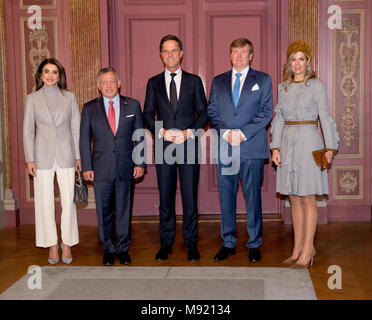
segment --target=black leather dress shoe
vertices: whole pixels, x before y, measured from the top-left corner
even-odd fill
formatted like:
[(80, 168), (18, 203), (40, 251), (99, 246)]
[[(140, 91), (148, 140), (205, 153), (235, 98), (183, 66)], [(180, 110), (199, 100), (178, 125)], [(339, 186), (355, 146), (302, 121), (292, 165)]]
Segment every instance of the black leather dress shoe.
[(159, 251), (157, 253), (155, 257), (157, 261), (163, 261), (168, 259), (168, 255), (172, 254), (172, 245), (161, 245), (161, 247)]
[(259, 248), (251, 248), (249, 251), (249, 261), (252, 262), (256, 262), (260, 261), (261, 257), (261, 253)]
[(116, 254), (114, 253), (106, 252), (105, 254), (104, 252), (103, 260), (103, 264), (107, 266), (112, 266), (114, 264), (115, 260), (115, 258)]
[(129, 264), (131, 263), (131, 259), (128, 253), (129, 252), (122, 252), (117, 254), (117, 258), (119, 259), (120, 264), (130, 265)]
[(215, 261), (219, 261), (227, 259), (230, 256), (235, 254), (235, 248), (221, 247), (219, 251), (215, 256), (214, 259)]
[(188, 247), (188, 261), (198, 261), (200, 258), (200, 254), (198, 250), (197, 249), (196, 245), (191, 245), (189, 246)]

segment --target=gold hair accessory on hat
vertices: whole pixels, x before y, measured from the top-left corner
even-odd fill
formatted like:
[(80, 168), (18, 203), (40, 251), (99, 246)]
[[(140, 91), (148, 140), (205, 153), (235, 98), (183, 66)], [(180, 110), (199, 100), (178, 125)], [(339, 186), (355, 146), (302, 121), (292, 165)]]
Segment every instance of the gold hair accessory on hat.
[(301, 40), (297, 40), (299, 41), (292, 42), (289, 46), (287, 50), (287, 61), (293, 52), (294, 53), (299, 51), (303, 52), (310, 60), (312, 57), (312, 51), (310, 45), (306, 42)]

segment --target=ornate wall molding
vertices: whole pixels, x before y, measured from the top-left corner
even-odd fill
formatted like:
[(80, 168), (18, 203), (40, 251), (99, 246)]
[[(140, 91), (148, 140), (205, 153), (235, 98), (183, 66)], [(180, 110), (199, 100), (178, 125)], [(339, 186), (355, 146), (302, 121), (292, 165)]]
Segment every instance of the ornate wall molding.
[(360, 200), (364, 199), (364, 192), (363, 188), (364, 184), (364, 171), (362, 165), (347, 165), (343, 166), (333, 166), (333, 191), (334, 199), (343, 200)]
[(312, 62), (313, 69), (317, 74), (318, 66), (318, 43), (319, 21), (319, 0), (289, 0), (289, 41), (290, 43), (297, 40), (301, 40), (305, 41), (309, 43), (312, 49), (313, 53), (313, 57)]
[(363, 131), (364, 122), (363, 120), (364, 106), (363, 90), (364, 86), (364, 25), (365, 21), (364, 17), (365, 13), (363, 9), (357, 10), (353, 10), (343, 9), (342, 29), (336, 31), (333, 44), (334, 54), (334, 104), (335, 116), (340, 133), (340, 142), (338, 158), (363, 158), (364, 152), (363, 148), (364, 142)]
[[(43, 60), (51, 56), (50, 51), (48, 47), (49, 37), (46, 28), (45, 23), (41, 29), (35, 29), (30, 32), (28, 40), (29, 41), (30, 49), (28, 55), (28, 61), (31, 65), (32, 69), (32, 75), (36, 74), (38, 67)], [(32, 91), (36, 91), (36, 84), (35, 84)]]
[(39, 65), (44, 59), (52, 57), (58, 58), (58, 22), (56, 17), (42, 17), (42, 29), (34, 29), (32, 30), (28, 28), (28, 17), (20, 17), (21, 48), (22, 60), (23, 93), (25, 97), (36, 89), (34, 77)]
[(346, 146), (350, 147), (355, 138), (354, 134), (354, 130), (356, 126), (355, 116), (355, 109), (357, 106), (355, 102), (355, 96), (358, 86), (355, 76), (357, 72), (357, 64), (359, 56), (359, 48), (358, 43), (352, 40), (354, 33), (356, 37), (359, 32), (356, 21), (351, 18), (344, 18), (342, 22), (343, 24), (343, 28), (340, 32), (343, 36), (339, 48), (339, 55), (341, 63), (340, 70), (342, 74), (342, 79), (339, 87), (343, 95), (343, 113), (341, 126), (344, 131), (344, 135), (342, 137)]
[(70, 28), (70, 48), (71, 54), (72, 90), (76, 95), (80, 109), (84, 103), (98, 96), (96, 75), (101, 67), (100, 27), (99, 12), (99, 0), (87, 0), (83, 1), (77, 0), (69, 0)]

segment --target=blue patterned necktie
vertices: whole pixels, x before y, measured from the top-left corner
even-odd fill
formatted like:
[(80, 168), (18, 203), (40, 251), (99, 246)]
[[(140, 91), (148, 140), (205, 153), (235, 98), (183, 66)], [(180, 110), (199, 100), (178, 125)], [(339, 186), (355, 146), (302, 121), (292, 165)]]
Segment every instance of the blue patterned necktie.
[(237, 107), (239, 99), (240, 87), (240, 78), (242, 75), (242, 73), (236, 73), (236, 79), (233, 88), (233, 98), (235, 106), (235, 108)]

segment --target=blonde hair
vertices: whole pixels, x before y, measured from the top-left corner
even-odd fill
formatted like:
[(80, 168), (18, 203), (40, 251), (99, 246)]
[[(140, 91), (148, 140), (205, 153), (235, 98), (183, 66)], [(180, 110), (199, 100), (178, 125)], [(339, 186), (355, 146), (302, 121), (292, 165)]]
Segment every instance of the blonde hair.
[[(296, 52), (292, 52), (289, 57), (286, 63), (283, 67), (283, 81), (287, 82), (288, 85), (292, 83), (294, 78), (294, 74), (292, 70), (291, 63), (291, 61), (293, 57), (298, 51)], [(317, 78), (315, 73), (312, 69), (310, 65), (310, 57), (305, 54), (307, 62), (307, 66), (304, 80), (304, 84), (306, 85), (308, 80), (313, 78)], [(285, 87), (285, 90), (287, 90), (287, 87)]]

